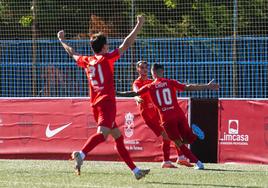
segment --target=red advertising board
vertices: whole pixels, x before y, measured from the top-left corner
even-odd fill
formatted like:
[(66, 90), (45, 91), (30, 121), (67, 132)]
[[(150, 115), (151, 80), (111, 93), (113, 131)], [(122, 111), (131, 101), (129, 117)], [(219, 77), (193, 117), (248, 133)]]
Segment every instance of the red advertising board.
[[(19, 158), (68, 159), (72, 151), (81, 149), (88, 137), (95, 133), (97, 127), (92, 114), (88, 98), (34, 98), (30, 99), (6, 98), (0, 100), (0, 158)], [(117, 101), (117, 123), (125, 138), (125, 144), (131, 155), (136, 161), (162, 161), (161, 138), (157, 138), (153, 133), (144, 123), (139, 114), (137, 106), (133, 99), (119, 98)], [(98, 146), (89, 153), (88, 159), (97, 160), (120, 160), (114, 145), (113, 139), (109, 136), (108, 140)], [(188, 117), (188, 99), (179, 99), (180, 105)], [(175, 148), (171, 152), (171, 157), (175, 159)]]
[(264, 163), (268, 164), (268, 100), (228, 100), (220, 99), (219, 102), (219, 106), (218, 110), (219, 114), (218, 129), (218, 162), (223, 163), (231, 162), (248, 163)]

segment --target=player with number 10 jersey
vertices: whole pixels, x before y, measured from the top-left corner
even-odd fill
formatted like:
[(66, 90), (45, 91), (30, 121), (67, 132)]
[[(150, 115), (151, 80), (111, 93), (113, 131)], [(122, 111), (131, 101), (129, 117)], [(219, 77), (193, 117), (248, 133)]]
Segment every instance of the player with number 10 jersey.
[[(188, 122), (185, 116), (183, 111), (179, 106), (177, 101), (176, 90), (179, 91), (184, 91), (185, 85), (180, 83), (175, 80), (172, 80), (164, 78), (157, 78), (155, 81), (150, 84), (146, 85), (138, 91), (138, 94), (142, 94), (148, 92), (149, 92), (152, 100), (154, 104), (157, 108), (159, 112), (162, 124), (165, 127), (170, 121), (179, 122), (181, 137), (187, 139), (187, 141), (191, 143), (196, 139), (196, 135), (193, 134), (188, 124)], [(176, 138), (173, 138), (179, 135), (177, 132), (171, 132), (173, 131), (169, 132), (167, 132), (171, 140)]]

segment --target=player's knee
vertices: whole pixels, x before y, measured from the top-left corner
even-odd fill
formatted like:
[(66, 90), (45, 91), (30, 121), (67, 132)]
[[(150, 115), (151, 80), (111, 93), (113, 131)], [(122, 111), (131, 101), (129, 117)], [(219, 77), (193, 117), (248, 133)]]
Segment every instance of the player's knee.
[(102, 134), (103, 135), (105, 140), (106, 140), (108, 136), (111, 132), (111, 129), (103, 126), (99, 126), (97, 132)]
[(115, 128), (111, 130), (111, 134), (115, 140), (116, 140), (121, 137), (123, 138), (123, 137), (119, 129), (117, 128)]

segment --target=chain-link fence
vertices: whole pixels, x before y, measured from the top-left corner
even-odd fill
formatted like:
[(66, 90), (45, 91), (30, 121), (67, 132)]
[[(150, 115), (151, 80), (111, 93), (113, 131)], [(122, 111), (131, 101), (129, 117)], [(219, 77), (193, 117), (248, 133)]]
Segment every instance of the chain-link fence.
[(65, 52), (57, 40), (56, 35), (59, 30), (64, 29), (70, 44), (81, 54), (92, 54), (88, 42), (88, 36), (90, 32), (102, 31), (108, 35), (111, 49), (119, 46), (136, 23), (136, 15), (141, 14), (145, 15), (146, 22), (134, 46), (127, 51), (115, 65), (115, 85), (118, 90), (130, 90), (132, 83), (137, 75), (135, 71), (135, 62), (142, 59), (147, 61), (151, 64), (156, 62), (164, 64), (167, 77), (176, 79), (184, 83), (205, 83), (214, 78), (221, 86), (220, 91), (216, 92), (198, 92), (184, 93), (183, 96), (196, 97), (216, 97), (265, 98), (268, 94), (267, 66), (268, 60), (268, 10), (268, 2), (256, 0), (209, 1), (145, 0), (60, 0), (56, 1), (50, 0), (1, 0), (0, 5), (0, 61), (1, 65), (0, 72), (0, 96), (5, 97), (79, 97), (88, 95), (87, 82), (85, 74)]

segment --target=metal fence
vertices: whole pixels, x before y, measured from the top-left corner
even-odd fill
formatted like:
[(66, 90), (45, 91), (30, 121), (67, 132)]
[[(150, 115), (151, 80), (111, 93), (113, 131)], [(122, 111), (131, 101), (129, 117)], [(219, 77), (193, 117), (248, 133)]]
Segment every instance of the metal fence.
[[(266, 98), (268, 94), (267, 63), (268, 65), (268, 37), (242, 37), (236, 38), (235, 44), (233, 38), (150, 38), (137, 40), (134, 47), (128, 50), (119, 60), (115, 65), (115, 81), (116, 89), (121, 91), (130, 90), (132, 83), (137, 75), (135, 72), (135, 62), (142, 59), (147, 61), (151, 64), (156, 62), (164, 64), (165, 68), (165, 76), (186, 83), (206, 83), (213, 79), (220, 84), (220, 91), (184, 92), (180, 96), (189, 97), (213, 98), (217, 97), (226, 98), (238, 97), (236, 98)], [(0, 40), (0, 59), (1, 63), (0, 74), (1, 79), (0, 88), (0, 93), (1, 97), (79, 97), (88, 96), (88, 90), (86, 77), (83, 70), (76, 66), (75, 62), (71, 58), (70, 59), (57, 40), (38, 40), (33, 43), (32, 40)], [(87, 40), (70, 40), (69, 42), (76, 50), (82, 54), (90, 54), (91, 52)], [(110, 39), (110, 49), (115, 48), (121, 44), (122, 40), (114, 39)]]

